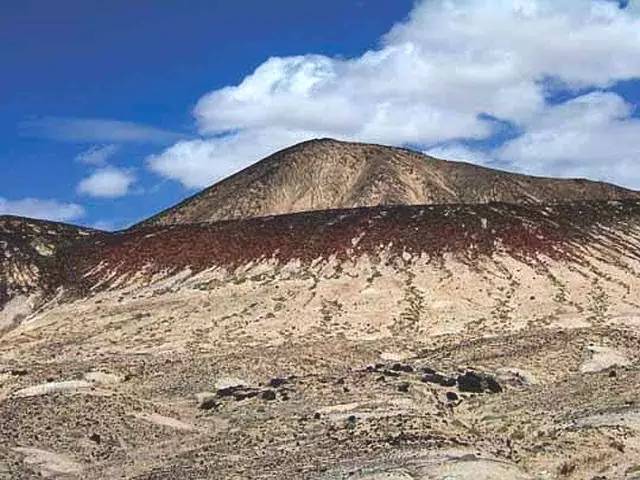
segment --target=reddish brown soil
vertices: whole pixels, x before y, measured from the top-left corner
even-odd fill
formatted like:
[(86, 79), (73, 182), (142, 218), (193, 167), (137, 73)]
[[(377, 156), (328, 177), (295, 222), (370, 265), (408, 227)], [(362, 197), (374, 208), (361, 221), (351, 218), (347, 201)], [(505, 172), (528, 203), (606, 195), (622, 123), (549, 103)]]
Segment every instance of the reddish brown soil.
[[(621, 234), (637, 224), (640, 214), (640, 201), (622, 201), (618, 202), (587, 202), (541, 207), (504, 204), (382, 207), (324, 211), (217, 223), (145, 228), (129, 232), (100, 235), (86, 242), (74, 245), (69, 251), (67, 263), (71, 279), (80, 277), (100, 263), (109, 271), (116, 271), (119, 275), (139, 272), (145, 266), (149, 273), (178, 271), (188, 267), (195, 272), (216, 266), (233, 268), (256, 260), (273, 258), (282, 263), (295, 259), (308, 263), (320, 257), (355, 257), (366, 253), (373, 254), (388, 246), (391, 255), (406, 252), (414, 254), (426, 253), (433, 261), (448, 252), (472, 264), (474, 259), (501, 249), (515, 258), (532, 261), (541, 255), (580, 262), (580, 248), (590, 243), (602, 243), (602, 237), (609, 237), (609, 248), (627, 249)], [(355, 247), (352, 241), (360, 237)]]

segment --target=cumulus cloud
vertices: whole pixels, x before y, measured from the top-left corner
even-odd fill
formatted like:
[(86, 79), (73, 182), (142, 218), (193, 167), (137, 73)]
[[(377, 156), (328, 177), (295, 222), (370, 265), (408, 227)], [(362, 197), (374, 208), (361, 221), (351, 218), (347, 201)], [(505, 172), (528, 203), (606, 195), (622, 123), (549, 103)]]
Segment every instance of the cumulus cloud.
[(515, 166), (519, 170), (538, 175), (548, 175), (551, 166), (554, 175), (595, 178), (618, 182), (626, 185), (640, 187), (640, 119), (632, 116), (634, 108), (618, 95), (608, 92), (593, 92), (554, 106), (549, 106), (528, 124), (526, 133), (497, 149), (496, 155)]
[[(203, 139), (181, 142), (149, 160), (152, 170), (190, 186), (202, 186), (259, 159), (264, 153), (287, 146), (292, 139), (325, 137), (421, 147), (426, 150), (463, 145), (465, 141), (493, 139), (504, 122), (525, 133), (540, 124), (542, 118), (556, 111), (548, 103), (557, 91), (578, 93), (586, 89), (607, 89), (618, 81), (640, 77), (640, 12), (635, 1), (622, 10), (615, 1), (596, 0), (425, 0), (415, 6), (407, 21), (396, 25), (383, 37), (379, 48), (352, 59), (312, 55), (270, 58), (238, 84), (210, 92), (201, 98), (193, 111)], [(615, 155), (615, 143), (603, 138)], [(478, 153), (457, 150), (469, 158)], [(545, 167), (553, 174), (553, 162)]]
[(104, 166), (107, 162), (119, 149), (118, 145), (110, 144), (112, 145), (93, 146), (86, 150), (79, 153), (76, 157), (77, 161), (88, 165), (99, 166)]
[(77, 189), (78, 193), (94, 197), (105, 198), (116, 198), (126, 195), (136, 179), (134, 174), (131, 170), (112, 167), (106, 167), (97, 170), (79, 182)]
[(493, 163), (496, 161), (491, 151), (483, 151), (478, 149), (474, 149), (462, 144), (456, 143), (450, 143), (452, 144), (439, 145), (424, 151), (423, 153), (439, 159), (455, 160), (482, 165), (488, 165)]
[(18, 200), (10, 200), (0, 197), (0, 215), (13, 215), (55, 221), (65, 222), (75, 220), (84, 216), (85, 212), (83, 207), (74, 203), (65, 203), (54, 200), (48, 199), (26, 198)]
[(147, 161), (152, 170), (166, 177), (178, 179), (188, 188), (200, 188), (236, 172), (285, 146), (299, 142), (314, 135), (309, 133), (294, 131), (262, 129), (258, 131), (244, 132), (226, 136), (215, 140), (195, 140), (179, 142), (158, 155), (150, 156)]
[(141, 124), (110, 119), (90, 118), (46, 117), (20, 122), (20, 132), (26, 136), (49, 139), (58, 141), (84, 143), (142, 143), (164, 145), (177, 141), (185, 136), (182, 134)]

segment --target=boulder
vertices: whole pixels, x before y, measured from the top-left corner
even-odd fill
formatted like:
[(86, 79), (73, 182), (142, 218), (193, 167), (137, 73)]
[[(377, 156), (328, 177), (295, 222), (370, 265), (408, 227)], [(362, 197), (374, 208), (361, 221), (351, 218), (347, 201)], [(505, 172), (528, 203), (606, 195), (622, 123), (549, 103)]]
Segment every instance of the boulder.
[(457, 379), (458, 388), (463, 392), (478, 393), (488, 392), (491, 393), (498, 393), (502, 392), (502, 388), (498, 382), (494, 378), (489, 375), (471, 371), (467, 371), (463, 375), (459, 375)]

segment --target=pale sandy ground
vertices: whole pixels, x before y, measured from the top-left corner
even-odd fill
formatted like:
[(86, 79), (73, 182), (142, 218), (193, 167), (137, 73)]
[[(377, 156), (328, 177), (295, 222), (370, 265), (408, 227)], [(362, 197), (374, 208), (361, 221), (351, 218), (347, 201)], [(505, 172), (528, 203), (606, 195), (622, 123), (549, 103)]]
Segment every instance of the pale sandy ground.
[[(198, 274), (111, 282), (112, 287), (75, 301), (57, 299), (0, 336), (0, 478), (31, 478), (36, 474), (51, 478), (294, 478), (384, 480), (425, 479), (595, 479), (640, 478), (640, 373), (638, 369), (640, 326), (640, 262), (632, 255), (640, 246), (630, 238), (629, 255), (585, 248), (582, 265), (541, 258), (528, 265), (500, 253), (471, 266), (451, 257), (435, 263), (425, 256), (363, 257), (344, 263), (320, 260), (309, 266), (264, 262), (232, 273), (214, 269)], [(471, 368), (497, 377), (503, 392), (473, 394), (421, 381), (421, 369), (426, 366), (452, 376)], [(259, 390), (258, 395), (240, 400), (219, 395), (218, 390), (238, 385)], [(385, 373), (397, 362), (410, 366), (414, 372)], [(199, 402), (212, 398), (218, 405), (203, 411)], [(289, 378), (283, 386), (268, 386), (270, 378)], [(369, 372), (365, 367), (379, 361), (379, 369)], [(275, 400), (263, 398), (264, 391), (275, 392)], [(447, 392), (457, 393), (458, 401), (447, 400)]]

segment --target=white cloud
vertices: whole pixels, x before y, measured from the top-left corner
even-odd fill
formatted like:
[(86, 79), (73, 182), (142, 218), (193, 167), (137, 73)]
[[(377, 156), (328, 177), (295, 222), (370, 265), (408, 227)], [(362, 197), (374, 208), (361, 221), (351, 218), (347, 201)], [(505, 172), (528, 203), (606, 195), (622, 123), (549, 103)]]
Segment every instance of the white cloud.
[(111, 144), (112, 145), (93, 146), (88, 149), (83, 151), (76, 156), (76, 160), (81, 163), (97, 166), (104, 166), (111, 157), (116, 154), (119, 149), (119, 145)]
[(113, 167), (106, 167), (97, 170), (89, 176), (83, 179), (78, 185), (77, 189), (78, 193), (101, 198), (115, 198), (123, 196), (127, 194), (131, 186), (135, 181), (135, 176), (132, 171)]
[(636, 4), (621, 10), (614, 1), (597, 0), (425, 0), (415, 6), (408, 20), (392, 28), (383, 38), (380, 48), (351, 59), (312, 55), (270, 58), (237, 85), (215, 90), (202, 97), (193, 111), (204, 139), (181, 142), (149, 160), (151, 169), (191, 187), (203, 186), (225, 174), (252, 163), (265, 153), (286, 146), (290, 140), (324, 136), (380, 143), (418, 145), (428, 149), (434, 145), (460, 145), (462, 141), (492, 138), (497, 129), (493, 117), (525, 130), (553, 111), (546, 103), (551, 90), (558, 87), (575, 91), (587, 87), (606, 89), (617, 81), (640, 77), (640, 12)]
[[(616, 80), (637, 77), (640, 72), (640, 20), (630, 9), (620, 9), (615, 1), (597, 0), (432, 0), (423, 2), (412, 13), (410, 21), (394, 28), (386, 37), (386, 41), (393, 44), (407, 42), (417, 43), (430, 58), (429, 65), (438, 67), (446, 75), (454, 72), (454, 88), (462, 82), (471, 81), (470, 86), (489, 87), (516, 87), (523, 82), (527, 84), (545, 77), (554, 77), (575, 87), (594, 86), (605, 86)], [(444, 81), (441, 87), (448, 88)]]
[(60, 141), (86, 143), (145, 143), (163, 145), (171, 143), (183, 138), (183, 134), (135, 123), (109, 119), (91, 118), (45, 117), (37, 119), (24, 121), (20, 123), (20, 130), (23, 135)]
[(83, 207), (74, 203), (64, 203), (56, 200), (46, 199), (28, 198), (17, 200), (10, 200), (0, 197), (0, 215), (13, 215), (55, 221), (65, 222), (75, 220), (84, 216), (85, 212)]
[(487, 152), (471, 148), (461, 144), (455, 143), (450, 143), (434, 147), (424, 151), (424, 153), (436, 158), (449, 160), (460, 161), (482, 165), (488, 165), (496, 161), (495, 160), (491, 152)]
[(616, 94), (608, 92), (594, 92), (558, 105), (549, 106), (528, 124), (526, 133), (504, 145), (496, 152), (497, 156), (515, 166), (518, 170), (534, 174), (587, 177), (611, 181), (634, 187), (640, 187), (640, 119), (632, 117), (633, 107)]
[(214, 140), (195, 140), (179, 142), (158, 155), (150, 156), (147, 161), (150, 168), (157, 173), (166, 177), (180, 180), (187, 188), (201, 188), (238, 171), (250, 164), (284, 147), (313, 136), (302, 132), (289, 132), (282, 130), (268, 130), (242, 132)]

